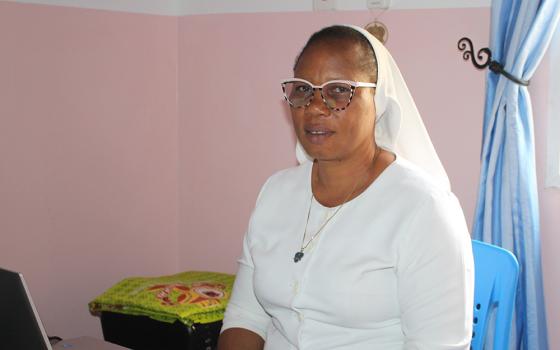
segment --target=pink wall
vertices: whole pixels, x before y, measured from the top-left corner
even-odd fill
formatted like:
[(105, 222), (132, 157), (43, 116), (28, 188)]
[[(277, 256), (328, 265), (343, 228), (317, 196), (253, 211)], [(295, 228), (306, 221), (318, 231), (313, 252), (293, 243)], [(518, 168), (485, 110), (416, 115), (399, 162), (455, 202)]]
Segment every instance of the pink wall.
[[(280, 79), (290, 76), (293, 59), (310, 33), (333, 22), (363, 25), (374, 18), (367, 12), (208, 15), (177, 18), (42, 6), (0, 3), (0, 238), (0, 265), (25, 273), (49, 333), (66, 337), (84, 334), (100, 335), (99, 321), (89, 315), (85, 306), (91, 298), (125, 276), (165, 274), (190, 268), (234, 272), (244, 231), (260, 185), (272, 172), (295, 164), (293, 149), (294, 139), (279, 85)], [(488, 43), (489, 9), (458, 9), (454, 10), (404, 10), (387, 12), (381, 17), (391, 30), (388, 46), (399, 63), (464, 208), (468, 222), (472, 222), (478, 177), (484, 74), (462, 60), (455, 43), (466, 34), (480, 47)], [(560, 326), (560, 299), (555, 292), (560, 282), (554, 230), (559, 224), (560, 192), (541, 187), (543, 257), (551, 346), (560, 348), (560, 336), (553, 331)], [(539, 71), (532, 84), (535, 113), (538, 170), (543, 170), (547, 72)]]
[(24, 272), (48, 333), (66, 337), (87, 334), (100, 335), (99, 320), (89, 315), (86, 305), (91, 299), (125, 276), (172, 273), (176, 271), (177, 201), (177, 18), (52, 7), (0, 3), (0, 266)]
[(549, 57), (545, 57), (531, 82), (529, 90), (531, 94), (533, 106), (535, 133), (537, 175), (539, 191), (542, 256), (544, 286), (546, 302), (550, 349), (560, 349), (560, 333), (556, 331), (560, 328), (560, 296), (558, 292), (560, 284), (560, 259), (558, 253), (560, 242), (558, 231), (560, 224), (559, 210), (560, 206), (560, 190), (556, 188), (545, 188), (546, 139), (547, 135), (548, 98), (552, 98), (547, 91), (550, 77), (549, 66), (559, 62), (552, 62)]

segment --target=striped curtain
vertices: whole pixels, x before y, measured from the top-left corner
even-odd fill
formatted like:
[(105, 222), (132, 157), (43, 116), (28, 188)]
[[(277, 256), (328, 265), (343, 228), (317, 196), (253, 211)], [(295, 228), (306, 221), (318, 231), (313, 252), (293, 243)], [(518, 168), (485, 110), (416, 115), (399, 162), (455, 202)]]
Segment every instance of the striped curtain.
[[(511, 349), (535, 350), (548, 349), (548, 342), (541, 267), (541, 255), (539, 231), (539, 216), (535, 161), (532, 107), (527, 87), (515, 83), (502, 76), (489, 71), (487, 78), (486, 101), (483, 128), (483, 140), (481, 156), (481, 169), (478, 198), (473, 227), (473, 238), (504, 247), (515, 254), (520, 264), (520, 272), (515, 311), (515, 317), (510, 344)], [(544, 55), (549, 44), (560, 13), (560, 0), (493, 0), (491, 11), (491, 38), (490, 47), (493, 59), (501, 63), (506, 71), (523, 80), (530, 80)]]

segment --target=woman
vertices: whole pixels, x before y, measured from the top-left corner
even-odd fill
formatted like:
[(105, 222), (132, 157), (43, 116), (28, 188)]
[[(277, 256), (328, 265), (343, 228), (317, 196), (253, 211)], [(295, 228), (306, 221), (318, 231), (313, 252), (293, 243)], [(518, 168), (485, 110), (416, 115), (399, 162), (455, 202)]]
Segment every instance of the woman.
[(294, 128), (298, 139), (297, 154), (300, 166), (279, 172), (268, 179), (261, 191), (244, 240), (243, 251), (233, 292), (225, 317), (219, 344), (219, 350), (252, 349), (370, 349), (468, 349), (471, 333), (473, 289), (473, 266), (470, 239), (460, 206), (449, 188), (449, 182), (397, 66), (384, 46), (361, 28), (350, 26), (332, 26), (315, 33), (309, 40), (296, 61), (293, 78), (283, 82), (285, 97), (290, 105)]

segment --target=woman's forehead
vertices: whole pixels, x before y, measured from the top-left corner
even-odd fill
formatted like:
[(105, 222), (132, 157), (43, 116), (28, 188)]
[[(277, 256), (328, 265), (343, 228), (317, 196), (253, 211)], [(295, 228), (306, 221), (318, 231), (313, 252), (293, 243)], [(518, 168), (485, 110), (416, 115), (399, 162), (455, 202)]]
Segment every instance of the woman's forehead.
[(368, 77), (368, 73), (364, 71), (364, 61), (367, 57), (359, 45), (338, 40), (318, 43), (316, 43), (310, 46), (304, 51), (299, 59), (294, 71), (295, 77), (306, 79), (316, 84), (321, 82), (311, 80), (313, 79), (328, 80), (337, 79), (362, 80)]

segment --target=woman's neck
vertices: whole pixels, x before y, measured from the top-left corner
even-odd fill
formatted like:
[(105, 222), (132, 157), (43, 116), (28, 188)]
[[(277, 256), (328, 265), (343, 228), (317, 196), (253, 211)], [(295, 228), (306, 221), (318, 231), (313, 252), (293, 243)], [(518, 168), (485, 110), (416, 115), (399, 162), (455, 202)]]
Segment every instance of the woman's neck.
[(313, 166), (312, 177), (312, 187), (313, 193), (317, 201), (326, 206), (331, 207), (342, 204), (346, 200), (350, 200), (363, 192), (376, 177), (376, 164), (381, 152), (380, 148), (373, 146), (365, 152), (359, 152), (356, 156), (341, 160), (316, 160)]

